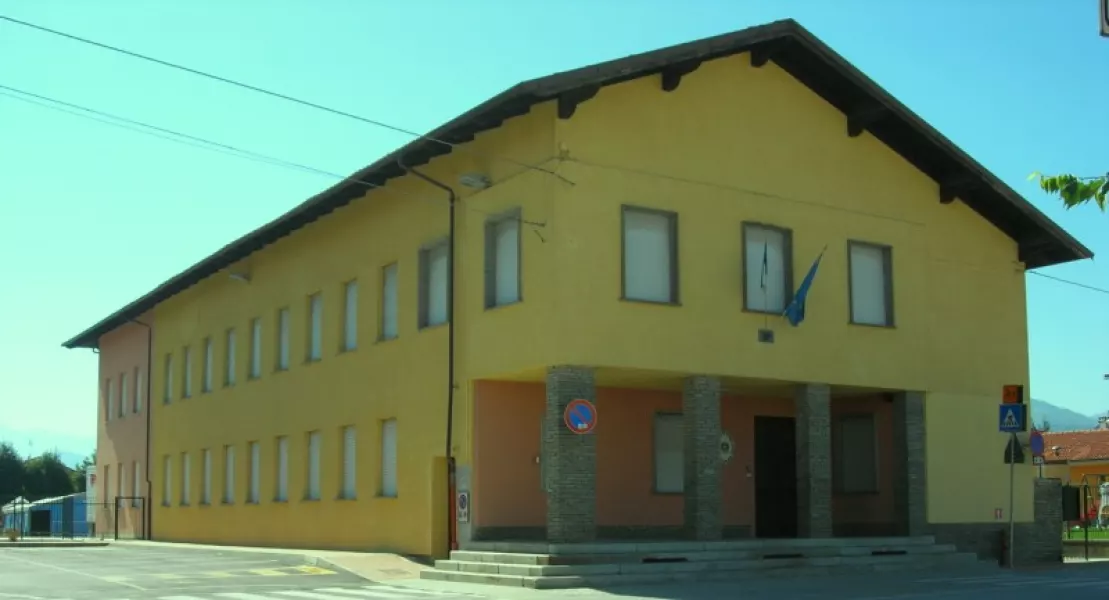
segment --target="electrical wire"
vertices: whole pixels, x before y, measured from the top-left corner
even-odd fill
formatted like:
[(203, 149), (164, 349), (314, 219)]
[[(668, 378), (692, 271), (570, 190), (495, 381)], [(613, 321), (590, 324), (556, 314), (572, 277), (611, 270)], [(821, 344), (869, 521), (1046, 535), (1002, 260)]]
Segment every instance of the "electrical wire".
[[(228, 144), (181, 132), (46, 96), (6, 85), (0, 83), (0, 96), (18, 100), (41, 107), (56, 110), (109, 125), (148, 135), (169, 141), (264, 163), (359, 184), (369, 188), (385, 190), (383, 193), (392, 193), (383, 186), (356, 178), (347, 177), (333, 172), (243, 149)], [(489, 216), (498, 216), (494, 213), (466, 206), (463, 202), (462, 209)], [(545, 223), (516, 218), (519, 223), (535, 227), (545, 227)]]
[(1062, 283), (1082, 288), (1087, 290), (1105, 294), (1109, 294), (1109, 289), (1100, 288), (1095, 286), (1088, 285), (1054, 276), (1034, 271), (1029, 271), (1026, 273), (1053, 280)]
[[(454, 150), (477, 153), (470, 147), (454, 143), (381, 121), (333, 108), (313, 102), (193, 68), (83, 37), (53, 29), (0, 14), (0, 20), (40, 31), (158, 65), (180, 71), (310, 108), (351, 119), (423, 140), (446, 146)], [(542, 172), (555, 177), (573, 186), (574, 182), (554, 171), (504, 156), (490, 154), (490, 156), (526, 169)]]

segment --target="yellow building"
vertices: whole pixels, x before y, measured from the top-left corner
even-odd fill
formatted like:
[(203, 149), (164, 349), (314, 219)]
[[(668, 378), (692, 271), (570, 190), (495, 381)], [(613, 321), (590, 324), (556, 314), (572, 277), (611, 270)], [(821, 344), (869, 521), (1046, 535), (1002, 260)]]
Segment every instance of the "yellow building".
[[(152, 445), (154, 539), (389, 550), (434, 556), (478, 540), (543, 538), (567, 542), (638, 537), (810, 537), (932, 534), (976, 550), (1001, 529), (996, 509), (1008, 506), (1008, 469), (999, 461), (1006, 438), (997, 431), (999, 393), (1004, 384), (1029, 384), (1024, 272), (1091, 256), (1091, 252), (794, 21), (785, 21), (534, 80), (515, 86), (208, 257), (123, 311), (155, 310)], [(1033, 469), (1018, 465), (1015, 519), (1033, 536)], [(781, 316), (818, 255), (804, 319), (794, 326)], [(571, 432), (565, 415), (572, 400), (593, 402), (595, 430)], [(456, 464), (451, 491), (447, 456)]]

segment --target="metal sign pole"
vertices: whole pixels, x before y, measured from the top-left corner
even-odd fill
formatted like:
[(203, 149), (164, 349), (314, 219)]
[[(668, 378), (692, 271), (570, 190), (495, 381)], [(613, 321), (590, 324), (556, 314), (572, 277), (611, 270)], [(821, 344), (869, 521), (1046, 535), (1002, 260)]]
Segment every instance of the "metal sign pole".
[(1008, 564), (1009, 568), (1014, 568), (1015, 528), (1014, 508), (1015, 484), (1015, 473), (1016, 451), (1018, 442), (1016, 433), (1011, 433), (1010, 442), (1011, 456), (1009, 474), (1009, 525)]

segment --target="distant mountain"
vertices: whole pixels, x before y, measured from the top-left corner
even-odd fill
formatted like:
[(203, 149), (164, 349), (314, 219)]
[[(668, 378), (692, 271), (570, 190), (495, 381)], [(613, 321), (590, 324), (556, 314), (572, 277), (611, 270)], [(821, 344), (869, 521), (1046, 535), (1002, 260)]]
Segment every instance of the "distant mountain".
[(1099, 415), (1083, 415), (1075, 411), (1055, 405), (1047, 401), (1032, 399), (1032, 412), (1036, 426), (1041, 426), (1046, 419), (1052, 431), (1068, 431), (1092, 429), (1097, 425), (1097, 419)]

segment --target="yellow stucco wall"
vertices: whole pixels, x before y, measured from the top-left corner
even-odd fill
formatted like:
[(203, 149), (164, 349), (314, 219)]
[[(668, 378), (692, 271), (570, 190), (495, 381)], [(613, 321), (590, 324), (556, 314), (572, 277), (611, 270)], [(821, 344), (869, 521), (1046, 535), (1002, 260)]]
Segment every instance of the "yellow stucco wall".
[[(496, 185), (477, 194), (462, 189), (458, 247), (458, 384), (454, 450), (461, 466), (470, 463), (471, 380), (538, 371), (547, 365), (567, 363), (769, 380), (927, 391), (929, 519), (934, 522), (992, 521), (994, 508), (1007, 506), (1007, 470), (1000, 462), (1005, 437), (996, 433), (997, 405), (1002, 384), (1028, 382), (1024, 282), (1014, 243), (963, 204), (940, 205), (937, 185), (867, 133), (850, 139), (843, 115), (774, 65), (753, 69), (745, 55), (709, 62), (667, 94), (654, 76), (605, 88), (568, 120), (558, 120), (550, 102), (426, 166), (427, 173), (452, 183), (467, 170), (488, 173)], [(446, 328), (416, 331), (416, 257), (419, 246), (447, 234), (447, 203), (441, 191), (404, 177), (250, 257), (251, 284), (216, 276), (157, 307), (153, 421), (154, 533), (158, 539), (388, 549), (427, 555), (441, 548), (445, 494), (433, 491), (444, 443)], [(741, 312), (741, 223), (749, 219), (793, 229), (795, 283), (825, 244), (828, 252), (809, 298), (807, 321), (797, 329), (771, 319), (777, 342), (757, 344), (756, 331), (766, 318)], [(682, 306), (654, 306), (620, 302), (620, 205), (624, 203), (678, 211)], [(849, 326), (845, 247), (848, 238), (893, 245), (896, 329)], [(483, 224), (487, 216), (519, 205), (525, 219), (545, 226), (522, 226), (522, 304), (490, 311), (483, 309)], [(213, 497), (219, 499), (223, 444), (239, 446), (238, 498), (245, 496), (248, 440), (262, 441), (262, 504), (198, 507), (200, 449), (213, 448)], [(216, 345), (216, 391), (199, 394), (200, 343), (207, 334), (218, 340), (231, 325), (239, 329), (239, 383), (222, 389), (222, 344)], [(380, 268), (394, 260), (400, 263), (400, 339), (376, 345)], [(400, 499), (376, 499), (379, 422), (398, 418)], [(170, 507), (161, 506), (162, 456), (193, 452), (193, 507), (177, 507), (178, 472)], [(334, 501), (339, 485), (339, 428), (347, 424), (359, 427), (358, 502)], [(194, 347), (194, 398), (181, 400), (178, 374), (172, 404), (161, 405), (164, 354)], [(360, 282), (360, 348), (350, 354), (338, 354), (342, 283), (354, 277)], [(321, 502), (298, 502), (304, 487), (304, 435), (315, 428), (324, 434)], [(302, 365), (306, 343), (307, 295), (322, 291), (324, 298), (324, 360)], [(290, 435), (290, 503), (269, 503), (273, 488), (273, 438)], [(275, 374), (275, 312), (285, 304), (292, 308), (291, 371)], [(266, 319), (262, 379), (247, 382), (247, 325), (257, 315)], [(1031, 468), (1018, 467), (1018, 519), (1031, 518)], [(518, 164), (522, 161), (553, 169), (574, 184)]]

